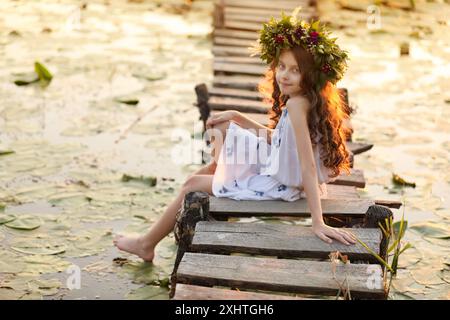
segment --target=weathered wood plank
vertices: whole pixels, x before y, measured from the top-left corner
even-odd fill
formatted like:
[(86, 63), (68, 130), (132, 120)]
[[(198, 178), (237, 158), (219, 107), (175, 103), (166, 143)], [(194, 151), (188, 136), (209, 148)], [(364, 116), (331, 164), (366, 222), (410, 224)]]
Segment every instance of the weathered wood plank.
[(254, 42), (254, 40), (242, 39), (231, 38), (225, 37), (215, 37), (213, 41), (214, 45), (225, 46), (240, 47), (244, 47), (246, 48), (251, 46)]
[(215, 75), (213, 81), (213, 86), (216, 87), (232, 88), (239, 89), (243, 89), (248, 90), (257, 91), (258, 83), (263, 79), (262, 77), (235, 75)]
[(214, 62), (232, 64), (238, 63), (236, 64), (243, 64), (260, 65), (266, 66), (259, 58), (255, 57), (236, 57), (230, 56), (232, 57), (221, 56), (217, 56), (219, 57), (214, 57)]
[(252, 8), (259, 8), (272, 9), (275, 11), (279, 11), (283, 10), (288, 13), (297, 7), (301, 6), (306, 9), (308, 6), (308, 2), (299, 0), (300, 1), (272, 1), (250, 0), (244, 0), (246, 1), (238, 0), (225, 0), (225, 7)]
[(334, 271), (331, 262), (325, 262), (301, 260), (277, 259), (195, 253), (185, 252), (177, 272), (177, 282), (191, 284), (203, 284), (216, 285), (240, 288), (267, 290), (311, 294), (335, 295), (339, 292), (339, 288), (342, 283), (347, 284), (353, 297), (360, 298), (385, 298), (385, 293), (382, 285), (374, 288), (368, 285), (368, 278), (377, 278), (373, 283), (383, 284), (381, 266), (365, 264), (336, 264)]
[(354, 186), (360, 188), (364, 188), (366, 183), (364, 176), (364, 174), (362, 170), (354, 169), (350, 169), (350, 175), (343, 173), (342, 174), (338, 176), (336, 180), (332, 182), (329, 183), (331, 184)]
[[(278, 12), (278, 14), (256, 13), (243, 12), (235, 11), (237, 12), (232, 12), (225, 10), (225, 26), (228, 19), (229, 20), (244, 22), (258, 23), (260, 26), (259, 28), (261, 29), (263, 23), (265, 23), (273, 16), (279, 17), (281, 16)], [(299, 15), (304, 19), (308, 19), (311, 17), (312, 11), (303, 11), (303, 15)], [(232, 8), (235, 9), (237, 8)]]
[(261, 102), (247, 99), (242, 99), (230, 98), (213, 96), (209, 98), (208, 104), (211, 110), (237, 110), (246, 113), (250, 112), (263, 114), (267, 114), (269, 110), (270, 106)]
[(176, 285), (175, 294), (172, 300), (310, 300), (305, 298), (290, 295), (272, 294), (245, 291), (241, 291), (222, 288), (213, 288), (179, 283)]
[(216, 96), (233, 98), (246, 99), (258, 101), (262, 101), (262, 96), (259, 92), (255, 91), (243, 90), (238, 89), (222, 88), (213, 87), (208, 90), (209, 96)]
[[(242, 217), (249, 216), (269, 216), (267, 215), (281, 216), (310, 217), (310, 211), (306, 199), (304, 198), (291, 202), (276, 200), (253, 201), (251, 200), (236, 200), (228, 198), (216, 197), (210, 197), (210, 213), (214, 216), (238, 216)], [(370, 206), (374, 204), (373, 200), (367, 199), (321, 199), (322, 210), (325, 217), (348, 217), (359, 218), (364, 217)]]
[(348, 140), (347, 145), (347, 147), (351, 150), (354, 155), (362, 153), (371, 149), (372, 149), (373, 145), (373, 144), (364, 143), (350, 142)]
[[(214, 45), (212, 49), (212, 53), (215, 55), (220, 56), (232, 56), (251, 57), (252, 53), (249, 48), (245, 47), (230, 46), (220, 45)], [(258, 54), (254, 56), (258, 57)]]
[[(257, 16), (261, 18), (269, 19), (270, 17), (281, 18), (281, 9), (277, 10), (261, 8), (255, 7), (257, 8), (249, 8), (241, 7), (225, 6), (224, 11), (225, 17), (232, 15), (247, 16)], [(306, 19), (308, 19), (310, 15), (315, 13), (315, 9), (313, 8), (303, 6), (301, 12)], [(254, 21), (253, 19), (248, 21)]]
[(262, 65), (237, 64), (230, 64), (214, 62), (213, 67), (215, 73), (222, 73), (239, 74), (252, 75), (261, 76), (266, 72), (268, 68), (266, 66)]
[[(212, 221), (202, 221), (196, 224), (194, 236), (190, 247), (191, 251), (209, 253), (227, 254), (232, 253), (241, 253), (292, 258), (309, 258), (328, 259), (330, 252), (338, 251), (348, 256), (351, 261), (360, 260), (377, 263), (377, 259), (372, 255), (359, 243), (349, 246), (342, 244), (336, 240), (331, 244), (326, 243), (315, 235), (310, 227), (296, 226), (281, 224), (247, 223)], [(382, 237), (381, 230), (372, 228), (355, 228), (351, 229), (345, 228), (368, 246), (374, 252), (379, 254), (380, 244)]]
[(226, 37), (240, 39), (245, 39), (253, 41), (257, 40), (259, 35), (258, 32), (254, 31), (241, 31), (229, 29), (221, 28), (215, 28), (213, 32), (213, 36), (216, 37)]

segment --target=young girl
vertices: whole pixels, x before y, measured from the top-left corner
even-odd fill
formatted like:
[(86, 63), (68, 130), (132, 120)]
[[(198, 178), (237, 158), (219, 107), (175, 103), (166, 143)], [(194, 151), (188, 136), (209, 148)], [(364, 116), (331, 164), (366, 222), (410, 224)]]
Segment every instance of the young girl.
[(259, 89), (273, 105), (269, 116), (272, 122), (267, 128), (238, 111), (226, 111), (214, 114), (207, 120), (207, 128), (213, 145), (211, 162), (190, 176), (183, 185), (179, 194), (169, 205), (164, 214), (145, 235), (138, 237), (117, 236), (114, 242), (119, 249), (137, 255), (147, 261), (152, 261), (156, 244), (174, 229), (177, 213), (186, 194), (193, 191), (203, 191), (218, 197), (227, 197), (238, 200), (258, 200), (281, 199), (290, 202), (306, 196), (312, 219), (312, 230), (322, 240), (329, 243), (334, 239), (348, 245), (356, 243), (354, 236), (344, 230), (327, 226), (323, 220), (320, 198), (326, 197), (326, 184), (349, 168), (349, 155), (344, 143), (347, 132), (343, 124), (346, 117), (342, 100), (335, 85), (345, 73), (347, 54), (335, 44), (336, 38), (329, 38), (329, 33), (318, 21), (311, 24), (283, 14), (281, 20), (272, 19), (261, 29), (257, 49), (260, 56), (270, 67)]

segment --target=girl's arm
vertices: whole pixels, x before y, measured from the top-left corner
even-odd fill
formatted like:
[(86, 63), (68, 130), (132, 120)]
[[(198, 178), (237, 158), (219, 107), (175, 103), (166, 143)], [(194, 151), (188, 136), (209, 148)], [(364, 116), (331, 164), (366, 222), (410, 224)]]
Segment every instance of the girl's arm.
[(271, 138), (273, 130), (255, 121), (244, 114), (238, 111), (232, 110), (228, 110), (223, 112), (213, 114), (207, 121), (207, 128), (215, 124), (225, 121), (232, 121), (236, 123), (240, 126), (245, 129), (251, 129), (255, 130), (255, 134), (258, 136), (265, 137), (269, 145), (271, 142)]
[(316, 165), (313, 154), (312, 145), (307, 120), (307, 113), (310, 106), (309, 102), (306, 98), (300, 97), (291, 97), (287, 103), (288, 113), (294, 129), (297, 145), (298, 156), (301, 164), (301, 171), (303, 183), (303, 187), (307, 196), (308, 205), (311, 212), (312, 220), (312, 227), (315, 234), (325, 242), (332, 243), (331, 237), (345, 244), (356, 243), (354, 236), (343, 230), (330, 227), (326, 225), (323, 220), (318, 181)]

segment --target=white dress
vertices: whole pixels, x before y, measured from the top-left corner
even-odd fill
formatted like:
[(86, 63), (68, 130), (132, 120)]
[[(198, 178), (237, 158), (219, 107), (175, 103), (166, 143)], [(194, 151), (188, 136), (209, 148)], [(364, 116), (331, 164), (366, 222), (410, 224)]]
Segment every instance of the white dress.
[[(252, 130), (244, 129), (234, 122), (230, 123), (219, 157), (216, 170), (213, 179), (212, 191), (215, 197), (226, 197), (238, 200), (270, 200), (281, 199), (287, 201), (294, 201), (306, 196), (304, 195), (300, 163), (297, 152), (295, 133), (286, 107), (285, 107), (276, 126), (273, 131), (270, 145), (264, 137), (258, 137)], [(317, 144), (313, 149), (316, 165), (321, 199), (327, 197), (326, 183), (330, 181), (330, 171), (324, 166), (320, 156), (321, 145)]]

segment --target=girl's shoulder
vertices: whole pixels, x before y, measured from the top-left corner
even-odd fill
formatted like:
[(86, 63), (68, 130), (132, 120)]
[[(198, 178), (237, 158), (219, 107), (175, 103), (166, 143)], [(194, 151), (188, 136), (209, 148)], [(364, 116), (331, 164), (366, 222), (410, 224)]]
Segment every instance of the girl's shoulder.
[(310, 105), (311, 107), (309, 100), (304, 96), (302, 96), (298, 95), (300, 96), (295, 96), (288, 99), (286, 103), (286, 107), (289, 111), (293, 111), (294, 108), (295, 110), (296, 111), (300, 111), (305, 112), (309, 111)]

